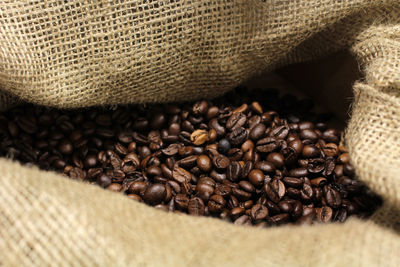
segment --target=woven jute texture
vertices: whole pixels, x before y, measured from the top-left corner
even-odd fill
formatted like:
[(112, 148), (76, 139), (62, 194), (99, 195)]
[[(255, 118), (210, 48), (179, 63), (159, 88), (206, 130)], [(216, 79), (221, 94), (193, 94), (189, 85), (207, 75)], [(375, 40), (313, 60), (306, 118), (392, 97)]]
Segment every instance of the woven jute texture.
[(354, 85), (354, 100), (346, 132), (346, 143), (358, 176), (384, 198), (384, 206), (368, 220), (351, 219), (343, 224), (314, 225), (309, 227), (288, 226), (264, 229), (237, 226), (213, 219), (165, 213), (94, 186), (70, 180), (50, 172), (45, 172), (0, 159), (0, 266), (128, 266), (379, 266), (400, 266), (400, 71), (400, 4), (398, 0), (359, 0), (337, 1), (332, 0), (220, 1), (153, 1), (149, 0), (105, 1), (0, 1), (0, 110), (24, 101), (65, 108), (131, 103), (188, 100), (219, 95), (256, 74), (290, 64), (320, 57), (347, 48), (357, 59), (365, 78)]

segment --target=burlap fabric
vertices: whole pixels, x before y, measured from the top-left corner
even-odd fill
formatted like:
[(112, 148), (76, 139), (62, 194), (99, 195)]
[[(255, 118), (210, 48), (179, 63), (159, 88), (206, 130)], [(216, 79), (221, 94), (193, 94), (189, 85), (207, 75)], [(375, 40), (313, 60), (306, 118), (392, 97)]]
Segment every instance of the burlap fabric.
[(93, 186), (69, 180), (55, 174), (21, 166), (5, 160), (0, 161), (0, 265), (8, 266), (85, 265), (124, 266), (128, 265), (171, 266), (223, 265), (230, 266), (292, 265), (311, 266), (400, 266), (400, 178), (400, 102), (399, 98), (400, 76), (400, 3), (396, 0), (359, 0), (337, 1), (332, 0), (240, 1), (63, 1), (49, 0), (42, 3), (23, 1), (0, 1), (0, 69), (1, 109), (18, 100), (65, 108), (111, 104), (184, 100), (214, 96), (224, 92), (255, 74), (289, 64), (319, 57), (341, 49), (348, 49), (357, 57), (365, 78), (354, 86), (355, 95), (351, 118), (346, 129), (346, 141), (358, 174), (370, 187), (384, 197), (385, 205), (368, 221), (353, 219), (343, 224), (319, 225), (308, 227), (289, 226), (270, 229), (258, 229), (236, 226), (212, 219), (164, 213)]

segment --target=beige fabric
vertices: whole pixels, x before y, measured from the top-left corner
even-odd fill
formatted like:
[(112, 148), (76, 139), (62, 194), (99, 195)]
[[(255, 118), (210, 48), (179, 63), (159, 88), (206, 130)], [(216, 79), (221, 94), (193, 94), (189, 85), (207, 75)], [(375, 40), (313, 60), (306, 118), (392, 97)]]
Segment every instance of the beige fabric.
[(57, 175), (23, 167), (5, 160), (0, 161), (0, 265), (9, 266), (83, 265), (124, 266), (128, 265), (155, 266), (255, 266), (268, 265), (291, 266), (400, 266), (400, 179), (400, 95), (400, 3), (396, 0), (359, 0), (337, 1), (332, 0), (222, 1), (151, 1), (147, 0), (107, 1), (0, 1), (0, 68), (1, 108), (6, 108), (16, 99), (57, 107), (77, 107), (97, 105), (184, 100), (216, 96), (258, 73), (293, 63), (315, 58), (342, 49), (348, 49), (356, 56), (365, 77), (354, 86), (355, 97), (345, 139), (358, 175), (385, 199), (385, 205), (369, 221), (351, 220), (343, 224), (323, 225), (301, 228), (290, 226), (266, 229), (239, 227), (209, 218), (200, 218), (164, 213), (93, 186), (69, 180)]
[(345, 224), (321, 225), (309, 227), (296, 227), (292, 226), (263, 229), (236, 226), (212, 218), (201, 218), (166, 213), (133, 201), (119, 194), (106, 191), (94, 186), (68, 180), (57, 175), (21, 167), (17, 164), (0, 160), (1, 183), (0, 190), (0, 234), (3, 238), (0, 249), (0, 258), (4, 266), (99, 266), (242, 266), (350, 266), (389, 266), (398, 266), (399, 261), (400, 239), (397, 234), (386, 228), (375, 223), (352, 220)]

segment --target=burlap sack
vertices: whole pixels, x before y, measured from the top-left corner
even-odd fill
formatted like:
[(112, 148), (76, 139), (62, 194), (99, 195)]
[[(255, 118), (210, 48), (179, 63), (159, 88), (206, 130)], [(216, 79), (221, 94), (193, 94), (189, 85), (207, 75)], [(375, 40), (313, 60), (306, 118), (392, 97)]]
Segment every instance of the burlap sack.
[(341, 49), (348, 49), (356, 56), (365, 77), (354, 86), (355, 97), (352, 106), (352, 115), (346, 130), (346, 140), (358, 175), (374, 190), (384, 197), (385, 205), (367, 221), (353, 219), (343, 224), (318, 225), (309, 227), (290, 226), (266, 229), (234, 226), (214, 219), (164, 213), (102, 189), (0, 159), (0, 265), (8, 266), (85, 265), (124, 266), (128, 265), (157, 266), (225, 265), (230, 266), (292, 265), (311, 266), (400, 266), (400, 181), (398, 177), (400, 170), (400, 103), (399, 98), (400, 74), (400, 3), (396, 0), (361, 0), (213, 1), (65, 1), (49, 0), (42, 3), (22, 1), (0, 1), (0, 86), (3, 93), (0, 99), (3, 108), (16, 101), (25, 101), (57, 107), (76, 107), (123, 103), (185, 100), (218, 95), (258, 73), (289, 64), (319, 57)]

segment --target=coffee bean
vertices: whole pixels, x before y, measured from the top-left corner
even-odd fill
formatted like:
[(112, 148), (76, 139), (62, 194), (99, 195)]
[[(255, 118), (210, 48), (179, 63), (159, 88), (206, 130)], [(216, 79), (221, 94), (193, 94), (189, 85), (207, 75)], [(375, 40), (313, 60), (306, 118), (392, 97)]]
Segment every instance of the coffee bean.
[(317, 219), (321, 222), (325, 222), (324, 223), (331, 221), (333, 216), (333, 212), (331, 208), (327, 206), (324, 206), (320, 208), (316, 208)]
[(285, 160), (282, 154), (275, 152), (271, 152), (267, 157), (267, 161), (272, 163), (276, 168), (282, 168), (284, 166), (284, 162)]
[(286, 177), (281, 180), (286, 184), (286, 185), (290, 187), (301, 188), (303, 184), (303, 182), (300, 178), (290, 177)]
[(203, 101), (196, 102), (193, 106), (192, 110), (194, 115), (202, 115), (206, 113), (208, 109), (208, 104), (207, 102), (203, 100)]
[(223, 170), (227, 168), (230, 164), (230, 160), (226, 157), (222, 155), (218, 155), (214, 157), (212, 161), (215, 168), (220, 169), (218, 170)]
[(205, 155), (200, 155), (202, 156), (197, 157), (197, 166), (204, 172), (209, 172), (211, 170), (212, 166), (212, 165), (211, 161), (209, 157)]
[(268, 222), (272, 225), (279, 225), (285, 223), (289, 220), (289, 214), (285, 213), (280, 213), (282, 214), (275, 215), (271, 217), (268, 218)]
[(238, 127), (234, 129), (227, 135), (227, 137), (228, 141), (235, 146), (240, 145), (246, 140), (247, 136), (247, 130), (242, 127)]
[[(239, 224), (251, 224), (261, 227), (285, 223), (312, 224), (314, 219), (324, 222), (333, 221), (343, 222), (350, 215), (366, 216), (382, 203), (362, 182), (354, 179), (355, 169), (350, 163), (348, 150), (339, 142), (341, 134), (337, 130), (328, 128), (328, 124), (321, 122), (322, 116), (314, 114), (310, 100), (298, 100), (290, 95), (279, 99), (275, 90), (248, 92), (241, 89), (236, 90), (228, 96), (210, 101), (203, 100), (190, 104), (156, 104), (118, 107), (114, 110), (95, 108), (77, 112), (43, 108), (19, 107), (0, 115), (0, 155), (21, 161), (26, 164), (35, 164), (46, 170), (59, 170), (72, 178), (97, 184), (112, 191), (123, 192), (130, 198), (166, 211), (216, 217)], [(273, 107), (285, 113), (285, 117), (280, 117)]]
[(286, 189), (282, 181), (275, 179), (270, 182), (265, 184), (264, 189), (268, 198), (274, 202), (277, 203), (282, 199), (285, 194)]
[(218, 150), (220, 153), (225, 154), (230, 150), (231, 146), (230, 142), (226, 139), (221, 139), (218, 144)]
[(226, 178), (233, 182), (237, 180), (239, 177), (241, 173), (241, 168), (242, 170), (240, 163), (236, 161), (232, 161), (227, 168), (226, 174)]
[(251, 209), (250, 215), (253, 221), (263, 220), (267, 217), (269, 213), (267, 207), (264, 206), (259, 204), (255, 204)]
[(208, 185), (210, 184), (203, 183), (199, 183), (196, 187), (196, 192), (197, 192), (196, 196), (200, 197), (202, 200), (207, 201), (214, 192), (214, 186)]
[(239, 183), (239, 187), (245, 191), (251, 193), (255, 191), (255, 188), (250, 182), (246, 181), (240, 181)]
[(191, 142), (195, 145), (201, 145), (208, 141), (208, 134), (206, 130), (196, 130), (191, 134), (190, 138)]
[(188, 211), (190, 215), (200, 216), (204, 215), (205, 207), (204, 203), (202, 199), (198, 197), (194, 197), (190, 199), (188, 205)]
[(246, 116), (243, 113), (239, 112), (237, 113), (233, 113), (232, 116), (230, 116), (226, 123), (226, 128), (230, 129), (234, 130), (233, 129), (244, 126), (247, 120)]
[(97, 183), (101, 186), (105, 188), (109, 186), (111, 183), (111, 179), (108, 175), (104, 174), (100, 174), (97, 178)]
[(280, 146), (276, 138), (272, 137), (267, 137), (257, 141), (256, 146), (256, 150), (263, 153), (269, 153), (279, 148)]
[(266, 126), (264, 124), (258, 123), (260, 124), (256, 124), (251, 130), (249, 134), (249, 138), (253, 139), (252, 140), (256, 141), (261, 138), (262, 138), (265, 133), (266, 130)]
[(166, 194), (166, 190), (164, 185), (162, 184), (157, 183), (149, 186), (145, 191), (143, 195), (143, 200), (147, 203), (152, 205), (156, 205), (161, 203), (164, 199)]
[(328, 205), (333, 208), (337, 208), (341, 206), (342, 201), (341, 197), (338, 191), (329, 186), (325, 186), (324, 190), (325, 192), (325, 198)]
[(234, 224), (239, 225), (251, 225), (251, 221), (249, 216), (247, 215), (243, 215), (241, 216), (234, 221)]
[(214, 195), (212, 196), (211, 196), (208, 202), (208, 210), (212, 213), (217, 213), (222, 211), (226, 204), (226, 202), (222, 195)]
[(176, 164), (173, 170), (172, 175), (175, 180), (180, 183), (189, 182), (192, 178), (192, 177), (191, 173), (180, 167)]

